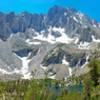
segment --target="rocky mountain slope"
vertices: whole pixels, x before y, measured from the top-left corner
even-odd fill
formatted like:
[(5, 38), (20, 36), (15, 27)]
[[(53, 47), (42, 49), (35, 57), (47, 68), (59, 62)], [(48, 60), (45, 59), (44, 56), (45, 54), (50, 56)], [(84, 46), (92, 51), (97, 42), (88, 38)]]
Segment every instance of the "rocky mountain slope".
[(37, 78), (41, 78), (48, 77), (54, 79), (61, 79), (69, 77), (74, 74), (77, 75), (83, 74), (83, 71), (88, 63), (94, 49), (98, 48), (100, 41), (100, 24), (95, 21), (91, 19), (87, 16), (71, 8), (65, 8), (57, 6), (54, 6), (49, 10), (47, 14), (32, 14), (27, 12), (19, 13), (21, 14), (16, 14), (12, 12), (7, 14), (5, 14), (1, 12), (0, 15), (0, 75), (0, 79), (8, 79), (10, 80), (20, 78), (26, 79)]

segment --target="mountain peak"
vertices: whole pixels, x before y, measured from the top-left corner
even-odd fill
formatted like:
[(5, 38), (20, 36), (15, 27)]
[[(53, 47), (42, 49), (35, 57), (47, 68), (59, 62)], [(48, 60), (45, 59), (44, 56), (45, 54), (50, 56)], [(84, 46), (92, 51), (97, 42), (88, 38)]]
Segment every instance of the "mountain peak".
[(51, 14), (56, 13), (54, 14), (59, 13), (65, 13), (63, 12), (72, 13), (76, 13), (78, 11), (76, 9), (72, 8), (67, 8), (60, 6), (57, 5), (53, 6), (53, 7), (49, 9), (48, 13), (53, 13)]
[(69, 33), (72, 38), (72, 34), (74, 30), (75, 34), (78, 33), (78, 28), (79, 30), (83, 28), (83, 27), (87, 28), (86, 27), (94, 26), (92, 25), (94, 24), (95, 27), (97, 27), (96, 23), (94, 23), (93, 22), (90, 18), (81, 13), (79, 13), (76, 9), (70, 8), (66, 8), (59, 6), (56, 5), (51, 8), (50, 9), (47, 14), (43, 15), (44, 14), (32, 14), (27, 12), (23, 12), (17, 15), (13, 12), (7, 14), (3, 14), (3, 17), (1, 12), (0, 23), (0, 36), (1, 40), (3, 36), (4, 39), (7, 39), (12, 33), (17, 34), (15, 33), (21, 32), (25, 33), (26, 31), (26, 30), (30, 29), (34, 29), (35, 31), (40, 32), (44, 30), (45, 31), (49, 30), (48, 29), (48, 27), (59, 27), (63, 28), (68, 31), (65, 31), (67, 35)]

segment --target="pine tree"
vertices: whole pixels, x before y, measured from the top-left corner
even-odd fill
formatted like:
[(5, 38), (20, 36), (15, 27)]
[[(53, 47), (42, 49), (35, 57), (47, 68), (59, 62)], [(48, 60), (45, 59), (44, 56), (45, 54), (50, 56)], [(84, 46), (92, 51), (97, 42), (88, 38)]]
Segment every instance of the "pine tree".
[(90, 77), (93, 82), (93, 85), (96, 86), (99, 84), (98, 79), (99, 78), (98, 69), (97, 60), (94, 58), (95, 59), (91, 60), (89, 66), (91, 70), (90, 71)]

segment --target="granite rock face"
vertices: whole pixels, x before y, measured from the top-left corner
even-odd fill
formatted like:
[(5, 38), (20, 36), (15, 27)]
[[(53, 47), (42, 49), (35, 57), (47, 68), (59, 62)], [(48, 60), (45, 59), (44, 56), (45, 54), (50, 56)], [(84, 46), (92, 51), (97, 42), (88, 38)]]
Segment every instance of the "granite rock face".
[(79, 72), (82, 72), (82, 68), (89, 62), (89, 58), (91, 55), (91, 51), (94, 46), (94, 42), (97, 46), (100, 42), (100, 24), (95, 21), (91, 19), (87, 16), (79, 12), (72, 8), (65, 8), (57, 6), (51, 7), (47, 14), (34, 14), (26, 12), (23, 12), (19, 14), (15, 14), (14, 12), (11, 12), (7, 14), (0, 12), (0, 74), (5, 76), (9, 75), (4, 79), (8, 78), (9, 81), (13, 75), (16, 76), (15, 79), (22, 78), (27, 79), (31, 79), (32, 77), (37, 78), (45, 78), (46, 76), (53, 79), (62, 79), (71, 76), (75, 70), (80, 69), (81, 71)]
[[(32, 14), (27, 12), (19, 13), (21, 14), (16, 14), (13, 12), (7, 14), (1, 13), (0, 14), (0, 37), (2, 40), (6, 40), (11, 34), (15, 34), (19, 32), (25, 33), (26, 32), (30, 29), (34, 29), (35, 31), (40, 33), (41, 35), (41, 31), (45, 31), (45, 33), (48, 33), (48, 28), (51, 27), (60, 27), (65, 29), (66, 33), (67, 34), (71, 37), (73, 37), (77, 35), (79, 35), (81, 41), (85, 41), (89, 42), (92, 41), (91, 36), (91, 35), (95, 35), (98, 39), (99, 37), (100, 39), (100, 35), (97, 37), (98, 32), (97, 32), (92, 28), (97, 28), (99, 27), (97, 22), (91, 19), (85, 15), (81, 13), (76, 11), (75, 9), (69, 8), (70, 9), (57, 6), (54, 6), (49, 10), (47, 14)], [(59, 36), (59, 33), (56, 33), (52, 32), (53, 35), (58, 36)], [(32, 33), (28, 31), (28, 34)]]

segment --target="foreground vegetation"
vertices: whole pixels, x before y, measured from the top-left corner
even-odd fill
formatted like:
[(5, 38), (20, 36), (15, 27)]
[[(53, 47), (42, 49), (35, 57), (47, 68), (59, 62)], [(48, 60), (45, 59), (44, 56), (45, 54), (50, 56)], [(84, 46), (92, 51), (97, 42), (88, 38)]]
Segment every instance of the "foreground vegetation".
[[(94, 59), (92, 59), (89, 64), (90, 72), (86, 74), (79, 77), (75, 77), (73, 76), (70, 78), (66, 80), (62, 80), (60, 81), (47, 79), (39, 80), (21, 80), (6, 82), (0, 82), (0, 100), (100, 100), (100, 60)], [(70, 83), (70, 84), (67, 83), (71, 82)]]

